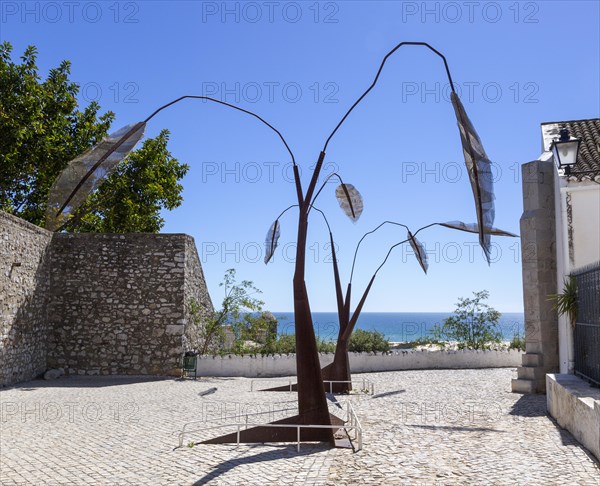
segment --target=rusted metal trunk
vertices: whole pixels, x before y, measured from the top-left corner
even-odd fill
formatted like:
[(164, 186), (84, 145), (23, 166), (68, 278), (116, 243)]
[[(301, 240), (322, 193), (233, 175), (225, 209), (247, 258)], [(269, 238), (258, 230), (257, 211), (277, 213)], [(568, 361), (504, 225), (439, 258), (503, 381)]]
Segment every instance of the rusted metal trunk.
[[(298, 403), (299, 414), (273, 423), (279, 424), (332, 425), (340, 425), (339, 419), (329, 414), (322, 375), (305, 279), (306, 248), (308, 225), (308, 214), (313, 193), (325, 155), (322, 151), (305, 197), (303, 199), (298, 170), (294, 170), (299, 203), (299, 219), (295, 268), (293, 283), (295, 324)], [(259, 426), (241, 431), (239, 435), (235, 433), (208, 440), (204, 443), (258, 442), (289, 441), (298, 440), (296, 427), (284, 428), (270, 428), (266, 426)], [(320, 441), (335, 445), (333, 428), (308, 428), (301, 430), (299, 439), (303, 441)]]
[[(308, 212), (314, 184), (311, 182), (306, 198), (300, 208), (295, 269), (293, 281), (297, 371), (299, 416), (302, 422), (307, 424), (330, 425), (331, 421), (324, 390), (319, 358), (310, 307), (305, 281), (305, 263), (308, 222)], [(318, 433), (319, 439), (334, 444), (332, 429), (315, 429)], [(321, 153), (315, 172), (317, 173), (321, 165), (325, 154)]]
[(322, 376), (324, 381), (338, 382), (342, 381), (346, 383), (326, 383), (325, 386), (326, 391), (330, 391), (334, 393), (348, 393), (352, 390), (352, 386), (350, 382), (351, 378), (348, 351), (348, 342), (344, 341), (338, 340), (333, 362), (322, 369)]
[[(301, 214), (298, 229), (298, 246), (296, 252), (296, 270), (294, 276), (294, 317), (296, 329), (296, 365), (298, 376), (298, 410), (305, 423), (325, 425), (330, 425), (329, 413), (321, 376), (321, 368), (308, 297), (304, 280), (304, 270), (306, 254), (306, 236), (308, 227), (306, 214)], [(333, 442), (333, 434), (331, 429), (323, 429), (323, 440)]]

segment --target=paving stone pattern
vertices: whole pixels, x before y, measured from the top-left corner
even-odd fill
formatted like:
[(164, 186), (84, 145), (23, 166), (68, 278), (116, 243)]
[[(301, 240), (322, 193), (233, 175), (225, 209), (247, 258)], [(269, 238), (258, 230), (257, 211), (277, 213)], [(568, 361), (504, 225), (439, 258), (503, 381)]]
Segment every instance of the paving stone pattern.
[[(364, 427), (363, 450), (357, 453), (344, 449), (331, 449), (321, 444), (302, 444), (298, 454), (295, 444), (247, 445), (186, 445), (219, 433), (215, 430), (195, 433), (184, 439), (184, 447), (175, 450), (182, 424), (197, 419), (201, 425), (224, 423), (222, 418), (231, 414), (265, 412), (269, 420), (293, 413), (280, 411), (295, 405), (295, 393), (250, 392), (250, 378), (204, 378), (196, 380), (152, 379), (147, 377), (73, 376), (50, 382), (35, 380), (0, 391), (0, 481), (2, 485), (23, 484), (55, 485), (72, 484), (171, 484), (252, 485), (285, 484), (352, 485), (359, 484), (414, 485), (600, 485), (600, 465), (570, 436), (545, 415), (545, 395), (518, 395), (510, 392), (511, 379), (517, 375), (515, 369), (487, 369), (479, 370), (449, 370), (403, 371), (355, 375), (375, 381), (375, 396), (357, 395), (349, 397)], [(276, 381), (264, 378), (265, 385)]]

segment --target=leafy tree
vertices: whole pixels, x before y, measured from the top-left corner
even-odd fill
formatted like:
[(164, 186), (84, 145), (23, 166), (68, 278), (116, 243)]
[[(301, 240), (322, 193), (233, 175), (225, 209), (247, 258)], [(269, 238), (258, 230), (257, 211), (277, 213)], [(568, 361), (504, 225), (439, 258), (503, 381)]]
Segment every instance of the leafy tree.
[[(43, 227), (48, 192), (59, 173), (65, 168), (68, 162), (106, 136), (114, 119), (114, 114), (109, 112), (99, 115), (100, 106), (95, 101), (79, 111), (76, 97), (80, 86), (69, 80), (70, 63), (64, 60), (59, 67), (50, 70), (46, 79), (42, 80), (36, 64), (37, 49), (31, 45), (25, 50), (18, 63), (11, 60), (12, 45), (5, 41), (0, 46), (0, 208)], [(164, 223), (158, 214), (162, 208), (171, 209), (180, 205), (182, 187), (178, 182), (188, 170), (188, 166), (175, 160), (167, 150), (168, 132), (164, 129), (157, 138), (146, 140), (140, 149), (131, 153), (119, 166), (114, 174), (89, 198), (73, 220), (65, 229), (71, 231), (131, 232), (136, 231), (158, 232)]]
[(178, 182), (187, 172), (189, 166), (181, 164), (173, 158), (167, 148), (169, 134), (168, 130), (162, 130), (156, 138), (146, 140), (140, 149), (133, 152), (118, 166), (116, 170), (99, 189), (90, 196), (66, 228), (81, 232), (107, 232), (118, 233), (131, 231), (157, 233), (164, 226), (164, 219), (159, 215), (162, 208), (171, 210), (179, 206), (182, 202), (181, 192), (183, 188)]
[[(224, 327), (227, 323), (233, 329), (236, 336), (234, 348), (240, 348), (245, 337), (253, 335), (265, 320), (260, 316), (256, 317), (254, 313), (261, 312), (264, 302), (252, 296), (262, 292), (255, 287), (251, 281), (245, 280), (240, 283), (236, 282), (236, 269), (228, 269), (220, 286), (224, 288), (224, 296), (220, 310), (216, 311), (201, 328), (199, 339), (200, 343), (199, 350), (200, 354), (206, 354), (210, 351), (213, 352), (223, 345), (224, 339)], [(195, 317), (192, 306), (192, 316)]]
[(474, 298), (460, 298), (452, 317), (445, 319), (441, 326), (435, 326), (432, 332), (434, 339), (441, 340), (447, 339), (457, 341), (460, 348), (486, 349), (492, 343), (500, 343), (502, 339), (502, 333), (498, 330), (501, 313), (483, 302), (489, 297), (489, 291), (483, 290), (478, 292), (473, 292)]

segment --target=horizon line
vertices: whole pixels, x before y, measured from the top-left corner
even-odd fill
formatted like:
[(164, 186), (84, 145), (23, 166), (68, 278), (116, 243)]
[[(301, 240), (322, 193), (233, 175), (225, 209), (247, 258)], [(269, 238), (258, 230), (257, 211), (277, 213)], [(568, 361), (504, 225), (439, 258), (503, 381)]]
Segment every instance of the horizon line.
[[(362, 311), (361, 315), (365, 314), (376, 313), (394, 313), (398, 314), (405, 313), (414, 313), (412, 314), (420, 313), (424, 314), (429, 313), (447, 313), (454, 314), (455, 310), (450, 311)], [(337, 314), (337, 310), (324, 311), (318, 310), (311, 310), (311, 313), (333, 313)], [(524, 314), (524, 310), (515, 311), (511, 310), (512, 311), (498, 311), (502, 314), (515, 313), (520, 314)], [(293, 310), (285, 311), (279, 311), (267, 310), (273, 314), (280, 313), (289, 313), (293, 314), (295, 312)]]

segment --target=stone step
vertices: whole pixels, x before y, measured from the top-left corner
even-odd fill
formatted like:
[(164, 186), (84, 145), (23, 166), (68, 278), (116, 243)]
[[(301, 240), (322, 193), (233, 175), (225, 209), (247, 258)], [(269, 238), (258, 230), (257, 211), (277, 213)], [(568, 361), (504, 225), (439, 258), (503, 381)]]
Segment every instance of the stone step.
[(543, 365), (543, 355), (535, 353), (526, 353), (522, 355), (522, 365), (526, 367), (539, 367)]
[(546, 374), (544, 369), (540, 367), (530, 366), (522, 366), (517, 368), (517, 374), (519, 379), (532, 380), (536, 380), (545, 379), (545, 374)]
[(517, 393), (530, 394), (536, 393), (535, 382), (531, 380), (517, 379), (511, 379), (511, 388), (513, 393)]

